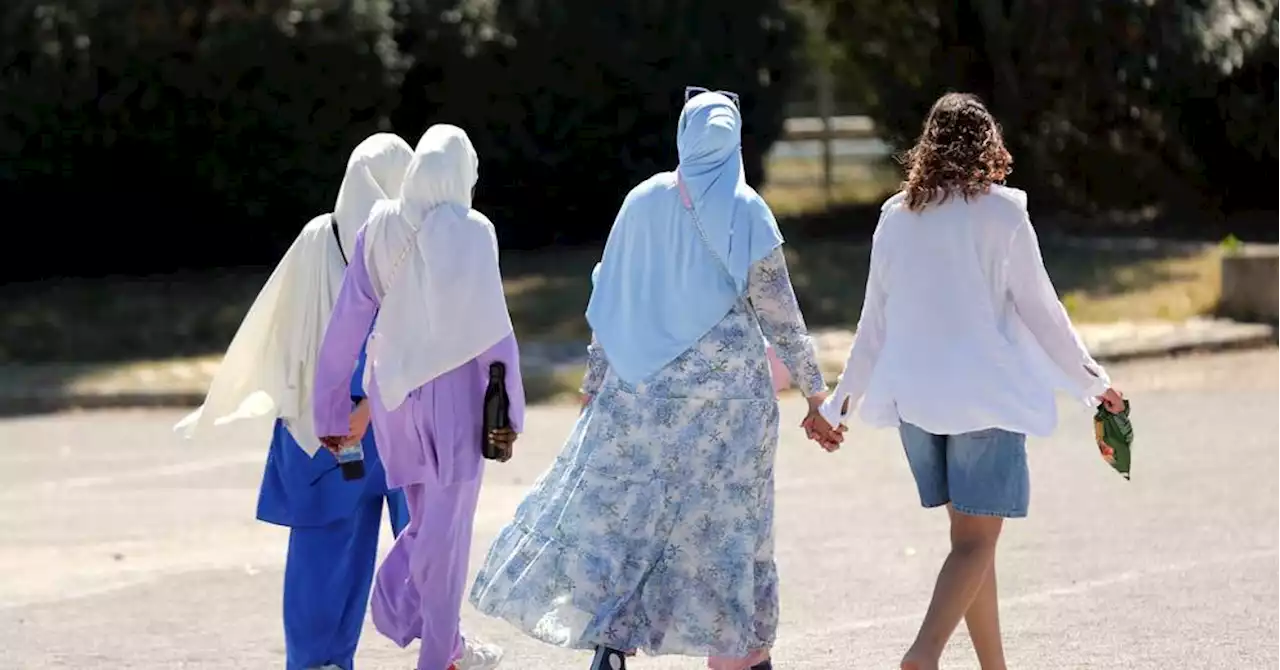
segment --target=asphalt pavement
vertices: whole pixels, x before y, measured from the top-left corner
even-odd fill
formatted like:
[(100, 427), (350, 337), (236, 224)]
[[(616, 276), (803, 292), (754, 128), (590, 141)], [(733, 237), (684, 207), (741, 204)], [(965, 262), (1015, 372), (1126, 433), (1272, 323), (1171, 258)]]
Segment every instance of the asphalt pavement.
[[(1115, 364), (1110, 372), (1132, 399), (1137, 440), (1133, 480), (1126, 482), (1101, 462), (1093, 445), (1088, 411), (1064, 405), (1057, 435), (1030, 443), (1033, 495), (1029, 519), (1007, 523), (998, 562), (1009, 664), (1016, 669), (1136, 668), (1158, 670), (1278, 667), (1278, 524), (1277, 350), (1271, 349)], [(56, 414), (0, 420), (0, 670), (193, 669), (265, 670), (284, 667), (280, 611), (281, 580), (287, 531), (254, 521), (254, 504), (266, 446), (258, 426), (237, 426), (214, 437), (184, 444), (169, 428), (183, 413), (175, 410), (126, 410)], [(783, 617), (774, 661), (778, 670), (892, 669), (914, 633), (946, 549), (945, 512), (921, 510), (895, 434), (854, 425), (844, 450), (831, 456), (806, 441), (797, 427), (803, 404), (794, 396), (784, 401), (784, 430), (777, 478), (777, 554), (782, 580)], [(554, 457), (577, 415), (573, 406), (549, 406), (532, 409), (516, 460), (489, 469), (477, 521), (472, 567), (532, 482)], [(503, 623), (484, 619), (467, 607), (463, 627), (508, 649), (503, 668), (517, 670), (586, 669), (588, 657), (531, 641)], [(410, 670), (416, 654), (396, 647), (367, 626), (358, 662), (360, 670)], [(962, 627), (944, 661), (945, 668), (976, 668)], [(706, 667), (698, 658), (639, 658), (634, 670)]]

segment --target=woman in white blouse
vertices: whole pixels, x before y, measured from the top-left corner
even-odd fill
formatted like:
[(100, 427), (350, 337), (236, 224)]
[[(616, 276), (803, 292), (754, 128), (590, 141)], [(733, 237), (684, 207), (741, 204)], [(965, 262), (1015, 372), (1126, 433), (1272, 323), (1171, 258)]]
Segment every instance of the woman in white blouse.
[(901, 666), (905, 670), (933, 670), (955, 627), (964, 619), (983, 670), (1006, 668), (999, 628), (994, 553), (1004, 518), (1026, 517), (1030, 482), (1025, 451), (1026, 434), (1047, 435), (1056, 427), (1055, 389), (1118, 412), (1124, 401), (1078, 338), (1045, 271), (1022, 191), (1001, 186), (1013, 164), (995, 121), (977, 97), (947, 93), (931, 109), (917, 144), (906, 155), (907, 176), (902, 191), (885, 202), (873, 241), (865, 301), (856, 338), (837, 389), (821, 410), (831, 424), (844, 423), (856, 405), (861, 418), (872, 425), (898, 427), (923, 506), (949, 508), (952, 549), (940, 572), (927, 615)]

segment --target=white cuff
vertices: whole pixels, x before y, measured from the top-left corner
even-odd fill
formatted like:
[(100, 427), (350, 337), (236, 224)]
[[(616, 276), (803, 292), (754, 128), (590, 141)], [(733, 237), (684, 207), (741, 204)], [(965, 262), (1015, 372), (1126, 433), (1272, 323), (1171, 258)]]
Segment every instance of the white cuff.
[(827, 398), (819, 408), (820, 415), (830, 424), (834, 427), (844, 423), (847, 418), (847, 414), (841, 412), (841, 408), (844, 402), (849, 398), (848, 394), (839, 393), (837, 388), (837, 393)]
[(1098, 398), (1112, 385), (1109, 376), (1103, 368), (1095, 363), (1085, 366), (1085, 368), (1090, 374), (1090, 379), (1083, 387), (1081, 396), (1085, 403), (1091, 406), (1095, 406)]

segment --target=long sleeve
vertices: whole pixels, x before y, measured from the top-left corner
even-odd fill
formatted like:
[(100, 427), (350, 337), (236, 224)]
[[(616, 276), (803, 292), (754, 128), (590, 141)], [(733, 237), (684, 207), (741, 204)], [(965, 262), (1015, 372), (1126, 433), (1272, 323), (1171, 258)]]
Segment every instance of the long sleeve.
[(1015, 310), (1041, 347), (1074, 387), (1074, 394), (1081, 398), (1090, 400), (1099, 396), (1110, 386), (1110, 380), (1105, 371), (1092, 357), (1073, 327), (1045, 269), (1037, 237), (1029, 220), (1025, 218), (1012, 237), (1007, 266), (1009, 291)]
[(608, 369), (608, 364), (601, 346), (593, 335), (587, 349), (588, 356), (587, 367), (581, 386), (579, 390), (582, 395), (594, 396), (599, 390), (603, 382)]
[(513, 332), (488, 349), (476, 359), (487, 377), (489, 366), (496, 361), (505, 365), (505, 381), (509, 402), (509, 418), (514, 431), (522, 434), (525, 417), (526, 398), (522, 380), (518, 343)]
[(351, 406), (351, 379), (379, 306), (370, 281), (364, 259), (364, 230), (359, 234), (320, 348), (316, 374), (313, 407), (316, 432), (321, 437), (348, 434)]
[(780, 246), (753, 265), (748, 278), (747, 296), (764, 333), (804, 395), (812, 396), (826, 390), (819, 364), (815, 345), (808, 332), (791, 284), (784, 254)]
[(865, 391), (884, 345), (886, 328), (884, 311), (887, 294), (884, 278), (884, 253), (877, 243), (878, 234), (873, 240), (869, 269), (862, 310), (848, 358), (834, 391), (819, 410), (824, 418), (833, 425), (845, 423)]

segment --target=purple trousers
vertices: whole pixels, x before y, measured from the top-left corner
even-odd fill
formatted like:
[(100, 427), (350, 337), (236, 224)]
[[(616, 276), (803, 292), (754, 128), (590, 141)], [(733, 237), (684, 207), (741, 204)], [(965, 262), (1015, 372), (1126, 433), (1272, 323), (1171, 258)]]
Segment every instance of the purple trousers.
[(403, 648), (416, 640), (421, 641), (417, 670), (444, 670), (463, 653), (459, 614), (464, 595), (474, 516), (482, 479), (478, 479), (449, 486), (416, 484), (405, 487), (404, 491), (410, 512), (410, 523), (398, 538), (377, 573), (371, 608), (373, 621), (378, 631)]

